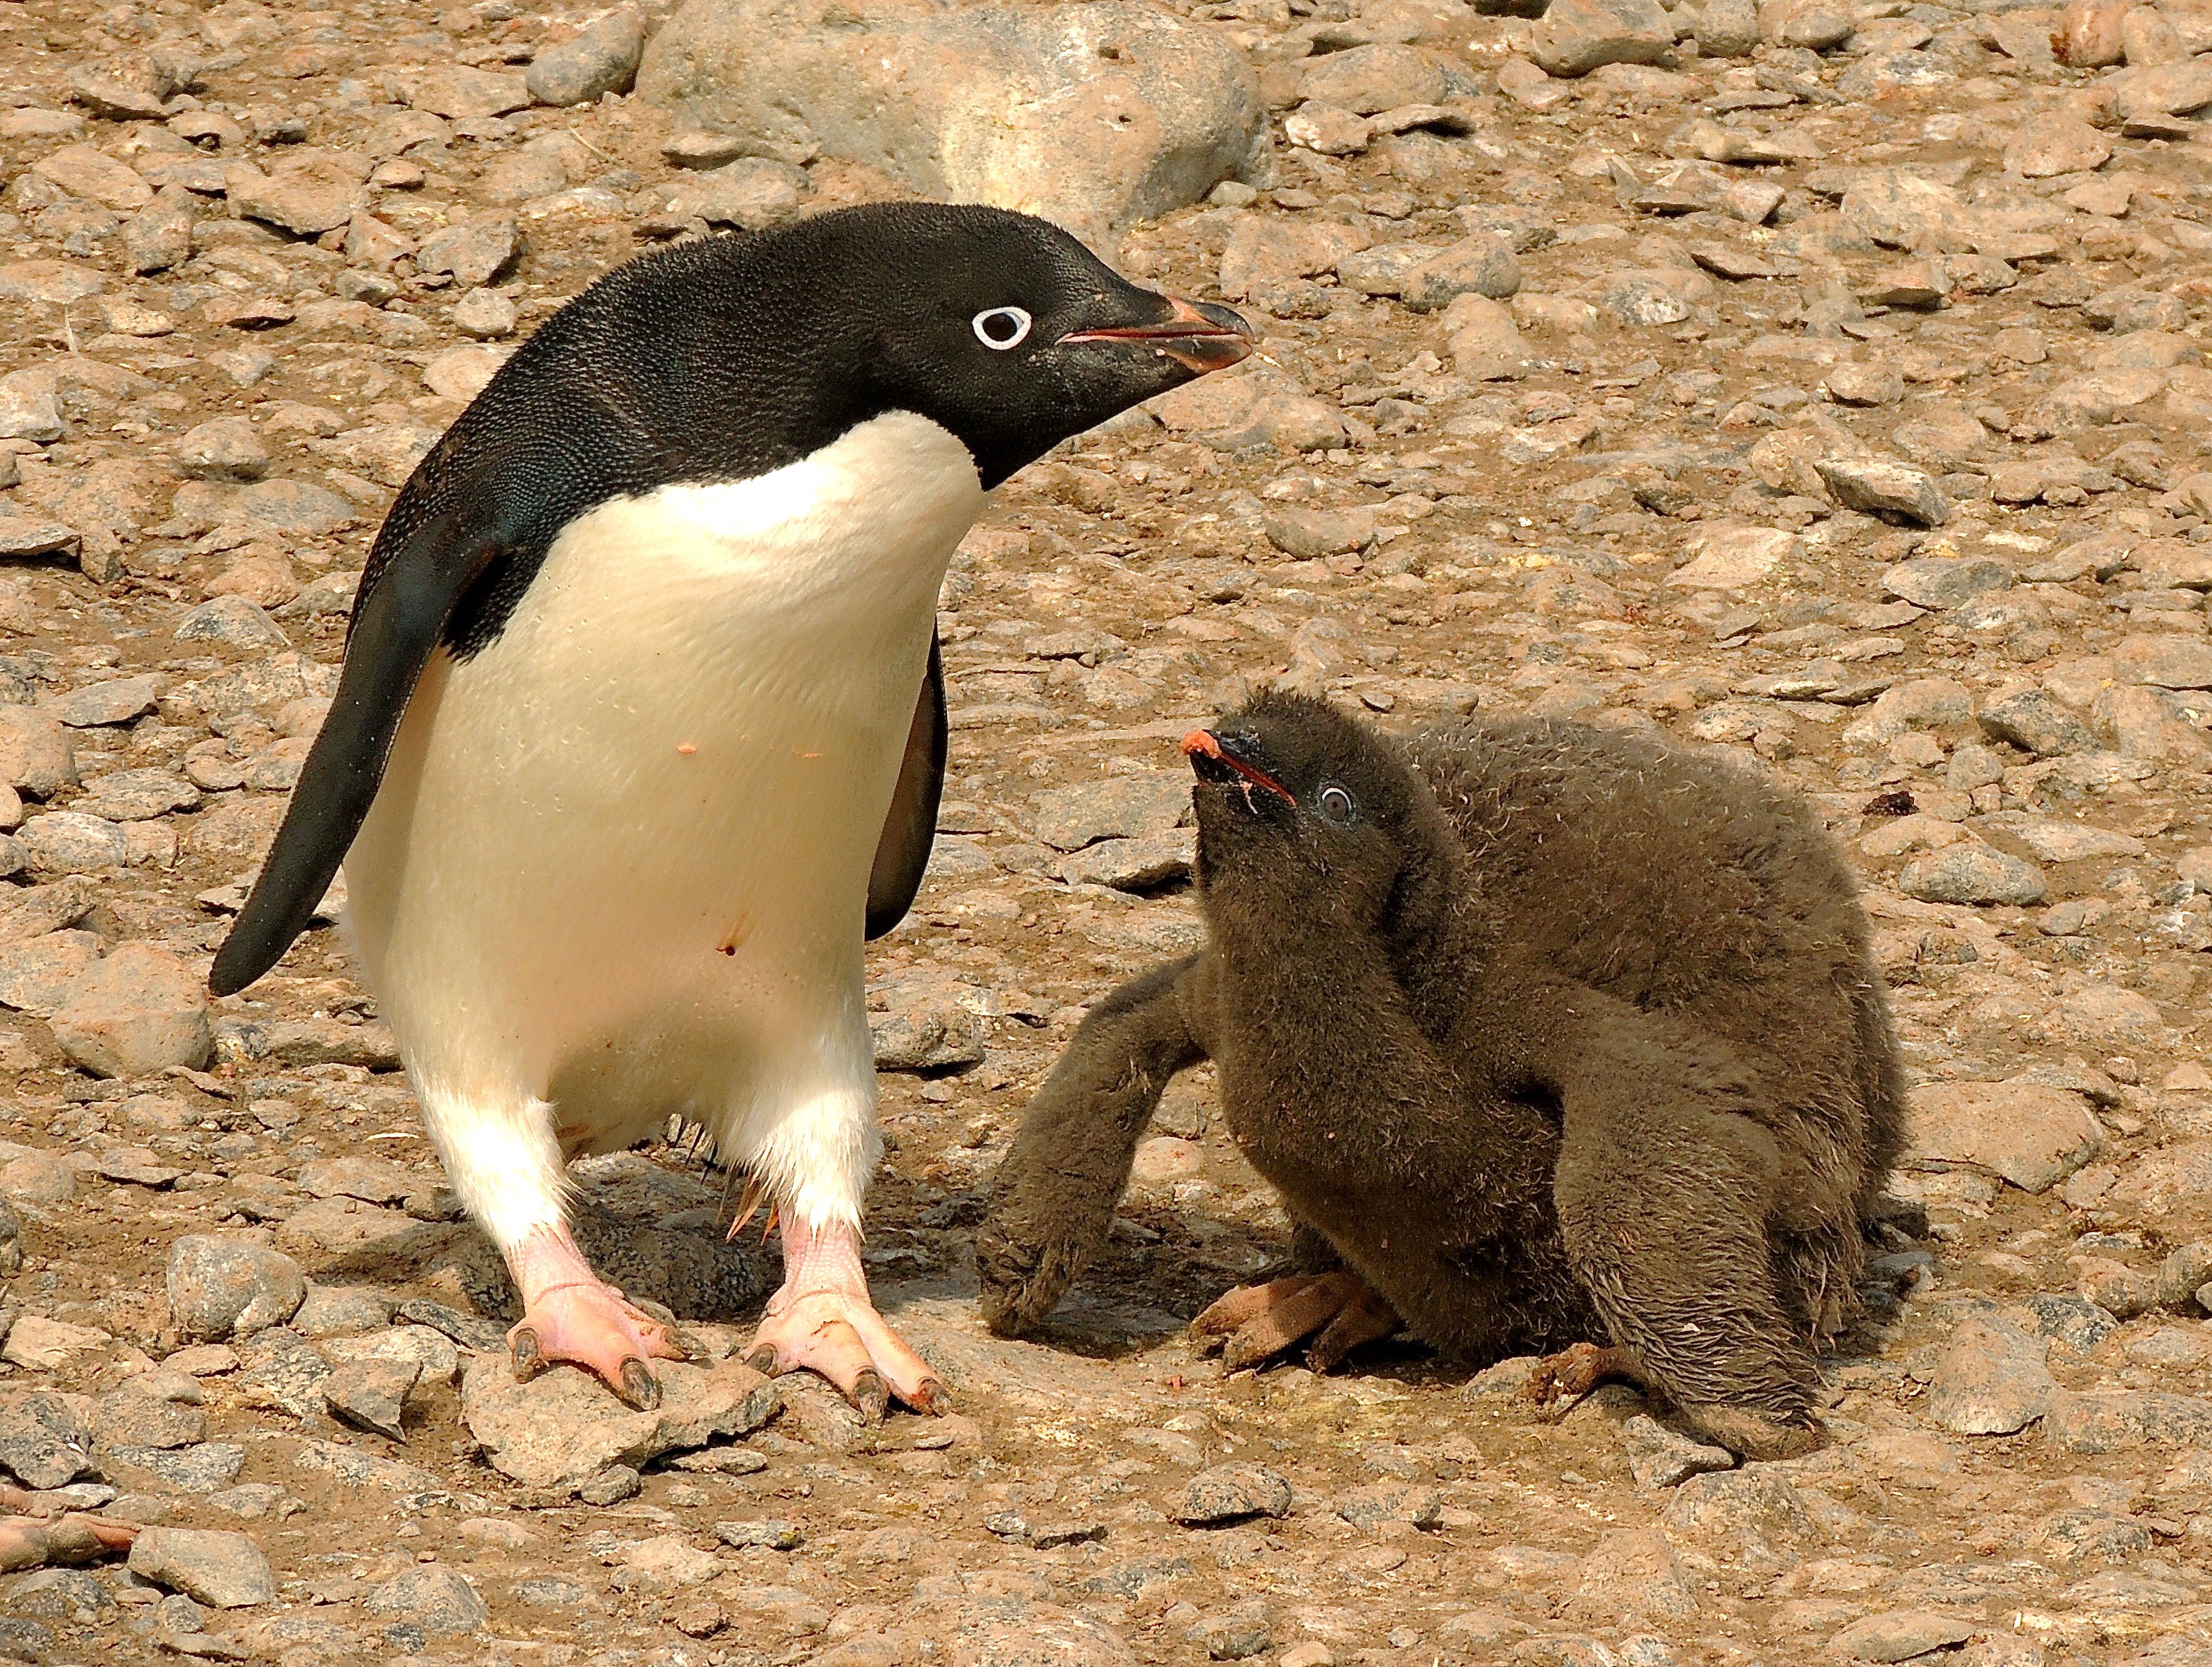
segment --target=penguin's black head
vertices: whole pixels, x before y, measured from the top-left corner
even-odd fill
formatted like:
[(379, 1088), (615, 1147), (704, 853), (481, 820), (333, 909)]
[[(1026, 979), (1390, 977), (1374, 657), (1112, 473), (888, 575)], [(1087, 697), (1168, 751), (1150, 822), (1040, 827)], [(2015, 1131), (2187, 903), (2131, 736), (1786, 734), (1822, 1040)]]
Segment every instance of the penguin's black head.
[(1435, 872), (1448, 845), (1433, 793), (1385, 736), (1320, 700), (1280, 691), (1261, 693), (1213, 727), (1194, 730), (1181, 744), (1198, 778), (1193, 799), (1199, 830), (1199, 878), (1210, 916), (1226, 908), (1364, 928), (1379, 922), (1404, 903), (1409, 884)]
[(1252, 329), (1228, 307), (1182, 301), (1131, 284), (1062, 229), (1032, 216), (979, 206), (879, 204), (819, 218), (820, 234), (840, 244), (836, 281), (869, 319), (866, 375), (885, 407), (915, 411), (964, 441), (989, 487), (1066, 439), (1196, 376), (1242, 362), (1254, 345)]
[[(651, 429), (655, 471), (679, 479), (750, 474), (795, 460), (871, 418), (898, 410), (926, 417), (963, 441), (987, 489), (1071, 437), (1148, 398), (1249, 356), (1253, 331), (1229, 308), (1177, 300), (1127, 283), (1065, 231), (1032, 216), (979, 205), (870, 204), (814, 216), (756, 235), (703, 239), (630, 263), (557, 318), (501, 374), (517, 397), (550, 374), (622, 384), (594, 393), (623, 408), (629, 425)], [(595, 445), (627, 443), (619, 430)]]

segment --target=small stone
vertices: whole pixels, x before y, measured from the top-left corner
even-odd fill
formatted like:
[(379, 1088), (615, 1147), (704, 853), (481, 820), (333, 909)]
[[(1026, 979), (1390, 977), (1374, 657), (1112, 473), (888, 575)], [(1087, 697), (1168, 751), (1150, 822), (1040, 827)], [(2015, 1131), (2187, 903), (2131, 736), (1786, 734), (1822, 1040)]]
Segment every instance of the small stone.
[(1895, 404), (1905, 396), (1904, 380), (1894, 368), (1881, 363), (1837, 365), (1827, 373), (1826, 380), (1832, 398), (1839, 404), (1863, 406), (1880, 406)]
[(213, 1045), (207, 993), (200, 975), (174, 953), (150, 944), (130, 942), (80, 976), (51, 1021), (54, 1039), (72, 1062), (99, 1077), (145, 1077), (175, 1064), (196, 1068), (204, 1065)]
[(149, 1147), (116, 1145), (102, 1151), (96, 1159), (95, 1172), (106, 1179), (119, 1183), (142, 1186), (155, 1191), (173, 1187), (185, 1172), (171, 1165), (162, 1163)]
[(20, 705), (0, 704), (0, 781), (33, 799), (46, 799), (64, 788), (77, 786), (80, 781), (72, 739), (53, 714)]
[(1446, 308), (1458, 295), (1473, 294), (1497, 300), (1510, 298), (1522, 288), (1522, 270), (1511, 242), (1490, 234), (1468, 237), (1421, 263), (1407, 276), (1401, 294), (1406, 304), (1419, 312)]
[(1190, 876), (1195, 855), (1195, 830), (1179, 829), (1136, 837), (1106, 839), (1071, 854), (1058, 865), (1060, 878), (1072, 885), (1099, 885), (1127, 891), (1147, 892)]
[(171, 1250), (165, 1281), (173, 1320), (182, 1335), (193, 1341), (217, 1341), (284, 1324), (300, 1307), (306, 1294), (305, 1276), (294, 1259), (259, 1244), (211, 1234), (181, 1237)]
[(1622, 1421), (1619, 1433), (1632, 1473), (1639, 1487), (1657, 1489), (1675, 1488), (1692, 1475), (1732, 1469), (1737, 1461), (1726, 1449), (1703, 1444), (1662, 1425), (1648, 1415), (1637, 1412)]
[(1870, 514), (1898, 516), (1923, 526), (1940, 526), (1950, 518), (1953, 507), (1930, 474), (1915, 465), (1881, 459), (1833, 458), (1816, 459), (1814, 467), (1844, 506)]
[(558, 107), (594, 101), (607, 93), (627, 93), (634, 83), (645, 40), (645, 26), (638, 13), (624, 6), (596, 21), (571, 41), (544, 48), (532, 59), (525, 76), (526, 90), (539, 103)]
[(406, 95), (410, 107), (458, 121), (501, 116), (528, 106), (532, 100), (525, 77), (449, 64), (416, 73)]
[(1179, 824), (1189, 810), (1190, 789), (1186, 780), (1170, 775), (1125, 776), (1050, 790), (1038, 795), (1035, 831), (1038, 839), (1059, 850), (1073, 851), (1103, 839), (1138, 837), (1169, 832)]
[(1966, 840), (1908, 864), (1900, 874), (1899, 884), (1905, 895), (1929, 902), (1968, 904), (2008, 904), (2022, 906), (2041, 902), (2048, 887), (2039, 869), (2022, 861)]
[(150, 1472), (172, 1489), (201, 1497), (217, 1493), (234, 1482), (245, 1463), (245, 1449), (233, 1443), (204, 1442), (174, 1451), (147, 1447), (119, 1447), (109, 1450), (110, 1456), (118, 1461)]
[(168, 271), (185, 263), (191, 255), (191, 232), (197, 219), (195, 195), (182, 185), (163, 185), (149, 204), (125, 222), (121, 240), (125, 265), (134, 275), (147, 276)]
[(1943, 1346), (1936, 1367), (1929, 1403), (1929, 1416), (1942, 1429), (1968, 1435), (2010, 1434), (2045, 1414), (2058, 1387), (2045, 1363), (2046, 1345), (2001, 1322), (1971, 1315), (1962, 1318)]
[(1288, 1514), (1293, 1500), (1291, 1484), (1278, 1474), (1257, 1463), (1240, 1462), (1213, 1466), (1193, 1476), (1169, 1515), (1174, 1520), (1190, 1526), (1208, 1526), (1261, 1516), (1280, 1518)]
[(1560, 1611), (1562, 1619), (1581, 1625), (1616, 1626), (1629, 1619), (1644, 1621), (1686, 1621), (1697, 1613), (1698, 1604), (1688, 1576), (1666, 1537), (1653, 1528), (1610, 1530), (1583, 1560), (1580, 1581), (1574, 1594)]
[(717, 1537), (723, 1544), (739, 1549), (763, 1548), (783, 1551), (795, 1550), (805, 1540), (799, 1524), (783, 1518), (716, 1523), (714, 1529)]
[(181, 472), (196, 478), (249, 481), (261, 478), (268, 471), (271, 455), (244, 417), (224, 417), (201, 423), (187, 431), (171, 449)]
[(878, 1071), (929, 1071), (981, 1062), (987, 1053), (982, 1027), (957, 990), (936, 981), (915, 980), (889, 983), (872, 990), (869, 1021)]
[(1306, 100), (1366, 116), (1406, 105), (1437, 103), (1448, 91), (1443, 70), (1433, 56), (1410, 46), (1377, 42), (1308, 58), (1301, 66), (1300, 88)]
[(332, 1415), (349, 1425), (398, 1440), (404, 1440), (403, 1417), (404, 1404), (423, 1372), (419, 1362), (372, 1356), (339, 1363), (321, 1384), (323, 1398)]
[(1295, 560), (1308, 560), (1365, 550), (1376, 542), (1376, 526), (1373, 514), (1358, 510), (1334, 510), (1285, 505), (1270, 507), (1263, 513), (1261, 525), (1270, 544)]
[(0, 378), (0, 440), (27, 440), (43, 446), (61, 440), (67, 431), (55, 380), (20, 371)]
[(58, 696), (43, 708), (68, 727), (79, 728), (126, 724), (156, 709), (159, 697), (166, 686), (166, 680), (160, 673), (141, 673), (88, 684)]
[[(0, 515), (0, 559), (37, 557), (52, 554), (74, 557), (80, 546), (81, 536), (75, 529), (57, 522), (11, 515)], [(0, 437), (4, 437), (5, 417), (0, 414)]]
[(1987, 558), (1926, 557), (1897, 563), (1883, 571), (1882, 582), (1885, 592), (1925, 608), (1948, 609), (2012, 587), (2013, 573), (2002, 563)]
[(374, 1588), (362, 1601), (368, 1613), (386, 1620), (410, 1623), (437, 1637), (475, 1632), (489, 1620), (489, 1609), (469, 1580), (456, 1569), (434, 1564), (409, 1569)]
[(1911, 1609), (1891, 1611), (1865, 1617), (1844, 1627), (1831, 1641), (1832, 1652), (1851, 1659), (1887, 1664), (1903, 1662), (1965, 1644), (1978, 1629), (1972, 1625), (1932, 1611)]
[(2027, 179), (2094, 171), (2112, 157), (2114, 147), (2110, 140), (2098, 130), (2078, 119), (2047, 115), (2022, 123), (2002, 153), (2004, 168)]
[(500, 338), (514, 334), (519, 316), (513, 301), (494, 290), (479, 288), (471, 291), (455, 306), (452, 317), (456, 326), (467, 335), (480, 339)]
[(229, 202), (242, 214), (301, 237), (315, 237), (345, 226), (362, 204), (362, 188), (370, 167), (366, 159), (352, 153), (312, 150), (284, 158), (269, 175), (245, 164), (232, 167), (224, 177)]
[(514, 258), (520, 245), (515, 222), (511, 216), (486, 215), (451, 226), (425, 240), (415, 255), (418, 271), (428, 274), (450, 273), (457, 283), (474, 288), (489, 283)]
[(70, 194), (118, 212), (142, 210), (154, 199), (154, 188), (134, 169), (91, 144), (79, 143), (50, 152), (32, 165), (31, 173), (59, 186)]
[(1994, 739), (2012, 743), (2040, 757), (2053, 757), (2087, 750), (2095, 745), (2095, 737), (2088, 727), (2042, 690), (2024, 690), (2001, 696), (1986, 703), (1976, 717), (1982, 730)]
[(2125, 1451), (2143, 1446), (2201, 1446), (2212, 1440), (2212, 1401), (2189, 1395), (2118, 1390), (2075, 1392), (2061, 1390), (2054, 1396), (2045, 1425), (2046, 1436), (2062, 1450), (2081, 1455)]
[(626, 1464), (615, 1464), (606, 1468), (576, 1488), (576, 1496), (584, 1504), (599, 1507), (606, 1507), (637, 1496), (642, 1488), (641, 1475), (638, 1470)]
[(277, 1591), (274, 1573), (264, 1555), (246, 1535), (228, 1531), (155, 1527), (142, 1529), (131, 1548), (128, 1561), (129, 1572), (144, 1580), (182, 1592), (199, 1603), (223, 1609), (248, 1607), (274, 1601)]
[(1565, 77), (1581, 76), (1607, 64), (1657, 64), (1670, 54), (1675, 37), (1673, 24), (1656, 0), (1552, 0), (1529, 42), (1529, 57), (1549, 75)]
[(769, 158), (747, 157), (712, 170), (691, 173), (677, 185), (655, 222), (661, 228), (674, 228), (696, 220), (757, 231), (775, 222), (797, 206), (808, 183), (806, 174), (789, 163)]
[(96, 934), (81, 931), (49, 933), (0, 948), (0, 1005), (41, 1017), (48, 1016), (61, 1005), (76, 978), (105, 953), (106, 944)]
[(30, 300), (54, 306), (69, 306), (101, 294), (107, 283), (104, 275), (91, 266), (79, 262), (48, 259), (0, 263), (0, 300)]
[(125, 867), (130, 849), (120, 828), (96, 815), (74, 811), (48, 813), (30, 818), (16, 834), (16, 843), (33, 869), (50, 874), (100, 873)]
[(283, 630), (255, 603), (240, 595), (217, 596), (190, 611), (178, 624), (172, 639), (179, 643), (205, 643), (242, 654), (258, 654), (290, 649), (292, 643)]
[(1285, 137), (1291, 144), (1331, 156), (1354, 155), (1367, 149), (1371, 135), (1371, 125), (1366, 117), (1326, 104), (1308, 101), (1284, 119)]
[(0, 1390), (0, 1463), (27, 1487), (37, 1489), (59, 1489), (82, 1475), (99, 1474), (90, 1453), (92, 1437), (87, 1417), (90, 1404), (79, 1396), (64, 1397), (45, 1390)]
[(1241, 1605), (1234, 1611), (1202, 1616), (1188, 1628), (1184, 1637), (1204, 1648), (1209, 1659), (1218, 1661), (1246, 1660), (1264, 1653), (1273, 1643), (1273, 1624), (1267, 1615), (1259, 1609)]
[(1391, 1481), (1380, 1481), (1346, 1489), (1334, 1500), (1336, 1514), (1354, 1526), (1369, 1529), (1386, 1522), (1407, 1524), (1418, 1529), (1435, 1528), (1441, 1518), (1442, 1500), (1435, 1488)]
[(510, 354), (507, 349), (488, 346), (474, 346), (452, 349), (433, 359), (422, 372), (424, 382), (434, 394), (465, 405), (473, 400), (486, 386)]
[(711, 170), (746, 155), (755, 154), (746, 136), (727, 134), (708, 130), (694, 130), (677, 134), (664, 143), (660, 154), (671, 167), (680, 169)]
[(503, 1352), (471, 1360), (462, 1389), (462, 1414), (494, 1467), (517, 1481), (537, 1487), (580, 1487), (616, 1463), (635, 1467), (669, 1453), (747, 1433), (763, 1425), (783, 1403), (775, 1382), (737, 1363), (726, 1362), (710, 1370), (679, 1362), (656, 1363), (663, 1393), (662, 1407), (648, 1413), (629, 1409), (598, 1381), (574, 1370), (550, 1371), (528, 1384), (515, 1384)]
[(2161, 634), (2129, 636), (2111, 653), (2114, 672), (2122, 682), (2176, 690), (2212, 689), (2212, 646), (2202, 641)]
[(1692, 558), (1668, 575), (1667, 583), (1673, 587), (1728, 591), (1745, 589), (1763, 581), (1786, 561), (1803, 554), (1803, 542), (1793, 534), (1778, 528), (1721, 526), (1701, 532), (1689, 543)]
[(1750, 57), (1761, 41), (1758, 7), (1754, 0), (1708, 0), (1698, 14), (1694, 33), (1702, 56), (1711, 58)]

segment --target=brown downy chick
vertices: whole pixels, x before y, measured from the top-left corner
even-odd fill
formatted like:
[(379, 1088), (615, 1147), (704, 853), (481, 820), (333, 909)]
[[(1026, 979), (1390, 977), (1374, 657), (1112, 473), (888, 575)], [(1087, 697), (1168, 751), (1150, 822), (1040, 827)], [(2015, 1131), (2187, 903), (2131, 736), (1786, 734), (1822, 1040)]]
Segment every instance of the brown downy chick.
[(1086, 1020), (1037, 1098), (1001, 1171), (978, 1247), (987, 1318), (1003, 1332), (1041, 1319), (1103, 1238), (1146, 1119), (1174, 1072), (1212, 1057), (1231, 1132), (1301, 1226), (1300, 1242), (1358, 1278), (1235, 1293), (1218, 1306), (1286, 1342), (1348, 1291), (1316, 1353), (1325, 1362), (1378, 1329), (1363, 1282), (1422, 1341), (1469, 1361), (1586, 1342), (1670, 1399), (1695, 1428), (1747, 1456), (1775, 1457), (1816, 1445), (1814, 1345), (1850, 1317), (1865, 1250), (1863, 1223), (1900, 1142), (1902, 1085), (1855, 889), (1834, 849), (1801, 803), (1717, 758), (1567, 722), (1466, 720), (1395, 744), (1318, 701), (1270, 693), (1190, 739), (1206, 949), (1114, 992)]

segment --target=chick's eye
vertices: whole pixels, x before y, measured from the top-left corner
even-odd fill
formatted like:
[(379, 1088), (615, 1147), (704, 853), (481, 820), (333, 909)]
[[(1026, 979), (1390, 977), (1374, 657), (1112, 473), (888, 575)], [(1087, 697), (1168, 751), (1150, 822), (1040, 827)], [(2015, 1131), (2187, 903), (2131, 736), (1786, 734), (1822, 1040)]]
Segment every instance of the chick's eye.
[(1323, 815), (1330, 820), (1340, 823), (1350, 822), (1355, 813), (1356, 805), (1349, 793), (1340, 787), (1331, 785), (1323, 788), (1318, 796), (1317, 803)]
[(1004, 306), (985, 310), (975, 315), (970, 324), (977, 338), (987, 347), (997, 351), (1006, 351), (1019, 345), (1030, 335), (1033, 321), (1030, 313), (1019, 307)]

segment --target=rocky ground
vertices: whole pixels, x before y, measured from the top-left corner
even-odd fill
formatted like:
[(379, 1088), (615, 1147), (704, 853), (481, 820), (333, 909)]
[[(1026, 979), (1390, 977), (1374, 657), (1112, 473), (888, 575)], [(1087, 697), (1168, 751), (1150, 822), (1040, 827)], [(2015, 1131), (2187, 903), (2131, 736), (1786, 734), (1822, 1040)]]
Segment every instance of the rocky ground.
[[(896, 182), (830, 152), (732, 142), (619, 88), (659, 19), (364, 0), (0, 5), (0, 953), (1, 1225), (0, 1458), (40, 1512), (74, 1506), (142, 1527), (131, 1555), (0, 1579), (0, 1651), (27, 1660), (678, 1664), (1790, 1663), (1817, 1657), (2185, 1667), (2212, 1658), (2212, 1082), (2199, 1043), (2212, 896), (2208, 313), (2212, 19), (2189, 6), (2107, 8), (2056, 62), (2045, 7), (1563, 0), (1546, 21), (1476, 15), (1456, 0), (1256, 0), (1177, 9), (1253, 64), (1268, 143), (1203, 204), (1124, 228), (1115, 254), (1133, 274), (1243, 306), (1266, 332), (1261, 358), (1075, 444), (1009, 485), (957, 559), (944, 599), (954, 762), (935, 867), (914, 916), (872, 952), (888, 1139), (868, 1256), (886, 1305), (956, 1388), (958, 1415), (865, 1427), (821, 1388), (735, 1366), (774, 1249), (722, 1242), (730, 1190), (680, 1143), (582, 1166), (586, 1244), (632, 1292), (673, 1307), (709, 1350), (639, 1415), (564, 1371), (517, 1390), (498, 1351), (506, 1282), (444, 1189), (375, 1012), (326, 928), (246, 995), (209, 1006), (199, 984), (331, 691), (350, 586), (392, 490), (517, 338), (606, 268), (654, 242), (885, 193)], [(1468, 1374), (1385, 1350), (1326, 1380), (1293, 1368), (1223, 1381), (1181, 1322), (1283, 1250), (1284, 1220), (1220, 1132), (1201, 1075), (1170, 1094), (1111, 1246), (1039, 1344), (997, 1343), (976, 1323), (967, 1241), (996, 1156), (1086, 1001), (1195, 939), (1177, 736), (1253, 677), (1287, 677), (1401, 725), (1466, 708), (1557, 713), (1726, 748), (1812, 796), (1861, 871), (1917, 1094), (1916, 1134), (1867, 1327), (1829, 1366), (1826, 1451), (1733, 1470), (1611, 1389), (1549, 1422), (1517, 1396), (1525, 1361)]]

